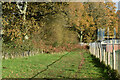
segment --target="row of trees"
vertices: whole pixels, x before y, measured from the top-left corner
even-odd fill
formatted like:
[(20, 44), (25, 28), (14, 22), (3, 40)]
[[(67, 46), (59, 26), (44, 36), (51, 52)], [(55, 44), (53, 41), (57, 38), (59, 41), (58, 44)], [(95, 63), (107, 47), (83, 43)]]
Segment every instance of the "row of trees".
[(117, 16), (115, 12), (115, 3), (109, 2), (104, 2), (106, 3), (100, 2), (95, 2), (97, 3), (91, 2), (92, 3), (86, 2), (82, 3), (78, 2), (79, 3), (71, 2), (45, 2), (36, 2), (38, 3), (32, 2), (24, 2), (20, 3), (14, 2), (10, 3), (6, 2), (4, 3), (2, 3), (3, 11), (3, 28), (4, 32), (3, 39), (4, 47), (5, 49), (9, 47), (14, 48), (19, 48), (23, 50), (28, 49), (35, 49), (33, 48), (41, 49), (45, 48), (45, 46), (51, 45), (55, 47), (57, 46), (64, 45), (68, 43), (78, 43), (79, 41), (84, 42), (91, 42), (96, 40), (97, 38), (97, 29), (100, 28), (104, 28), (107, 30), (108, 26), (110, 29), (110, 35), (113, 35), (113, 28), (116, 27), (116, 30), (118, 26), (117, 21)]

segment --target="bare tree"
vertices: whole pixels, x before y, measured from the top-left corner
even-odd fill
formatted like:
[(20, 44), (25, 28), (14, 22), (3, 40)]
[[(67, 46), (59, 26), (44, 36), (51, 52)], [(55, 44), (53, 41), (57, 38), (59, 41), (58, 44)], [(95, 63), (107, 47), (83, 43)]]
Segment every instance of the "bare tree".
[(23, 20), (25, 21), (26, 20), (26, 16), (27, 6), (27, 2), (23, 2), (23, 0), (19, 1), (19, 0), (16, 2), (16, 4), (20, 12), (20, 14), (23, 14)]

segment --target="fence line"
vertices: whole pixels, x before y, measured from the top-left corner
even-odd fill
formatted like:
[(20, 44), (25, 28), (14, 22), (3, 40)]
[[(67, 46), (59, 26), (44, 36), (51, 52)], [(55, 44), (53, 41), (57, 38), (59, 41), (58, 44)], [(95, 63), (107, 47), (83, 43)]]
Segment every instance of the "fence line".
[(2, 59), (8, 59), (12, 58), (10, 59), (15, 58), (23, 57), (32, 56), (39, 53), (39, 51), (35, 50), (37, 51), (30, 51), (18, 52), (20, 53), (14, 52), (9, 54), (9, 53), (2, 52)]
[(111, 69), (117, 70), (120, 75), (120, 52), (118, 51), (117, 53), (116, 50), (120, 50), (120, 43), (113, 44), (115, 43), (112, 41), (112, 44), (107, 42), (107, 45), (106, 43), (98, 42), (94, 42), (89, 44), (90, 48), (89, 49), (90, 53), (95, 56), (95, 57), (100, 59), (100, 62), (106, 63), (104, 64), (111, 67)]

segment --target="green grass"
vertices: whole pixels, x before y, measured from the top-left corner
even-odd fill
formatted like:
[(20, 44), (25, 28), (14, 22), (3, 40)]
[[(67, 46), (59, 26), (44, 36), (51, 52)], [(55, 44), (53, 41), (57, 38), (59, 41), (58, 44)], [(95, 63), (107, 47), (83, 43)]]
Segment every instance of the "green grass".
[[(106, 69), (104, 69), (102, 65), (102, 68), (99, 63), (98, 65), (98, 62), (94, 62), (96, 61), (94, 57), (90, 55), (87, 51), (83, 50), (80, 51), (69, 52), (67, 52), (59, 54), (40, 54), (33, 56), (25, 58), (20, 58), (4, 60), (2, 62), (4, 68), (2, 72), (3, 76), (1, 77), (6, 78), (78, 78), (106, 78), (104, 79), (108, 78), (108, 75), (104, 73)], [(84, 59), (85, 58), (84, 64), (83, 64), (81, 69), (78, 68), (81, 62), (82, 58), (82, 55), (83, 55)], [(80, 53), (82, 53), (83, 54), (81, 55)]]
[(116, 51), (116, 53), (120, 53), (120, 49)]

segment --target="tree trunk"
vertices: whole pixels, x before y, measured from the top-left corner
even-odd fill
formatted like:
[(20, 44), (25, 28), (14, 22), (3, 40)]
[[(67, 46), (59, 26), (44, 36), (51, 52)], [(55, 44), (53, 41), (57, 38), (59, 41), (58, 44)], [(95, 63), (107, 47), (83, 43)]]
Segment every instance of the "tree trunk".
[(81, 44), (82, 42), (83, 34), (82, 36), (83, 31), (81, 31), (81, 35), (80, 42)]
[(81, 42), (82, 44), (82, 40), (83, 36), (82, 33), (84, 32), (80, 31), (80, 33), (77, 32), (80, 44)]
[(25, 6), (23, 7), (23, 11), (21, 7), (20, 9), (20, 6), (17, 1), (16, 4), (20, 12), (20, 14), (23, 14), (23, 19), (25, 23), (26, 18), (26, 14), (27, 6), (27, 2), (25, 2)]

